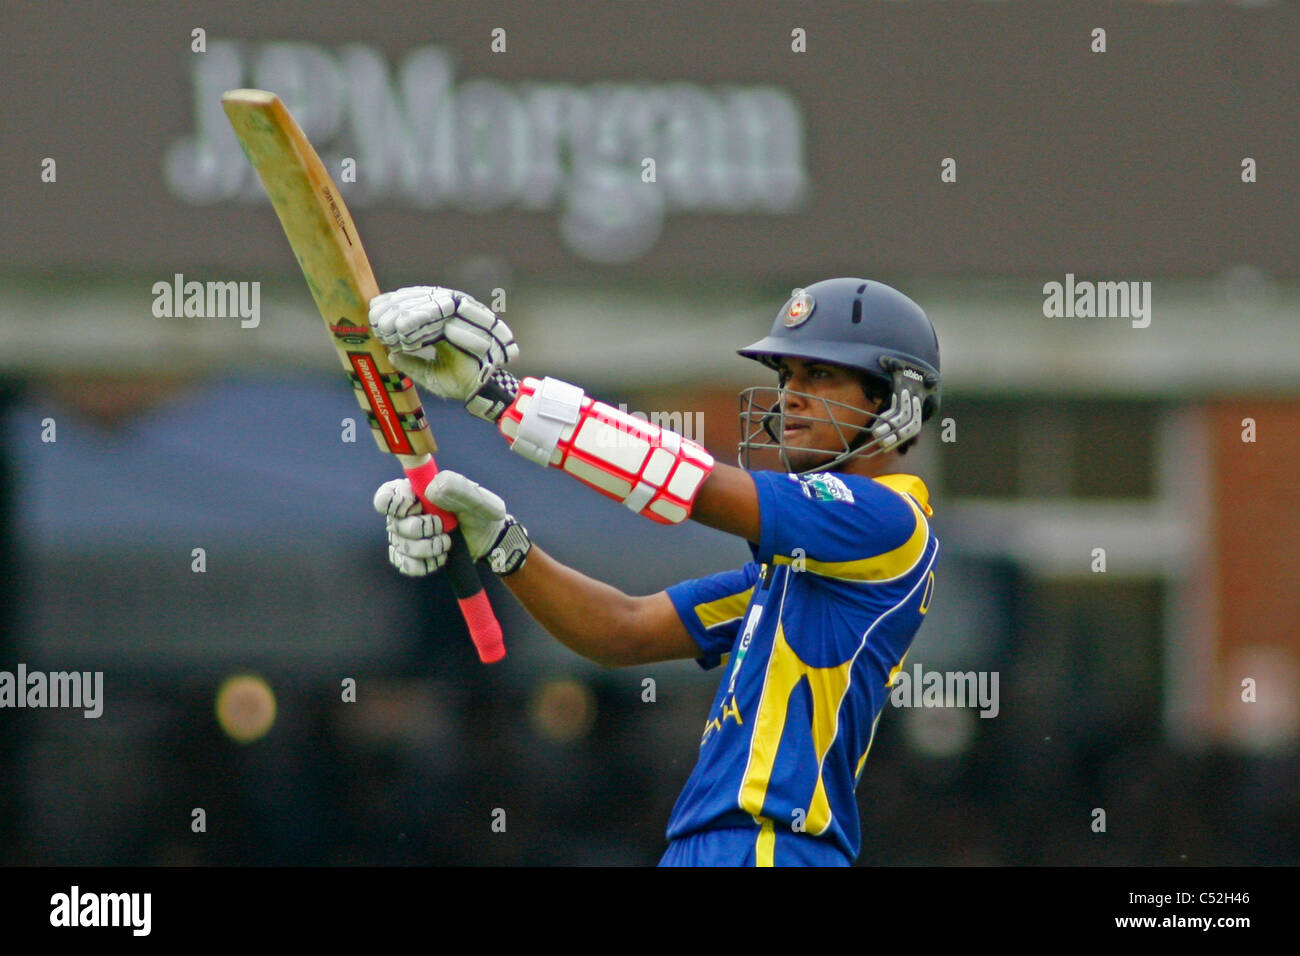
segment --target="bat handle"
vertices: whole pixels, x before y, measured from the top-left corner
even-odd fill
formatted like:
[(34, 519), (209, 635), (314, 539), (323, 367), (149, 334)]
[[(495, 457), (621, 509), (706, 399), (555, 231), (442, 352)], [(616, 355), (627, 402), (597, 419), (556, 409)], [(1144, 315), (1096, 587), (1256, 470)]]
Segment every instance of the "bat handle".
[(453, 545), (446, 565), (456, 597), (481, 661), (486, 664), (495, 663), (506, 655), (502, 632), (462, 534), (455, 515), (432, 504), (425, 495), (425, 490), (439, 470), (433, 458), (429, 456), (427, 461), (404, 469), (426, 512), (441, 517), (445, 531), (452, 535)]

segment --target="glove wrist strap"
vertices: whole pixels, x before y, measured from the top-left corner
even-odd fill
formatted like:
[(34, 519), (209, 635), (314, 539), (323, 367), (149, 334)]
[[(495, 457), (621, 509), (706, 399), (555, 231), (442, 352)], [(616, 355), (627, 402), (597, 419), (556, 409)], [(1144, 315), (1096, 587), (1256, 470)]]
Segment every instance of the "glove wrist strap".
[(507, 515), (501, 532), (482, 559), (486, 561), (493, 572), (499, 576), (506, 577), (516, 572), (523, 566), (532, 547), (532, 543), (525, 528), (513, 516)]
[(519, 388), (519, 382), (517, 378), (503, 369), (496, 369), (489, 378), (465, 403), (466, 409), (475, 416), (492, 423), (496, 423), (506, 409), (515, 401)]

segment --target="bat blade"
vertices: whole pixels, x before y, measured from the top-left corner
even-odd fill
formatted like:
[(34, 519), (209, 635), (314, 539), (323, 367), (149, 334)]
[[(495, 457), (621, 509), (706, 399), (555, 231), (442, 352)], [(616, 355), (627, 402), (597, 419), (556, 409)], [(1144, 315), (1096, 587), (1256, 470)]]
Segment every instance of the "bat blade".
[(414, 387), (390, 363), (386, 349), (370, 332), (367, 304), (380, 291), (351, 216), (313, 148), (277, 95), (261, 90), (234, 90), (223, 95), (223, 106), (251, 164), (257, 172), (277, 214), (341, 360), (358, 394), (358, 402), (371, 417), (372, 431), (381, 450), (403, 455), (424, 455), (437, 450)]
[[(270, 91), (230, 90), (222, 96), (223, 107), (249, 161), (258, 174), (276, 212), (380, 449), (397, 455), (426, 511), (439, 515), (448, 531), (455, 529), (456, 517), (433, 506), (423, 492), (438, 470), (432, 456), (437, 447), (412, 382), (391, 365), (386, 348), (372, 335), (368, 318), (369, 301), (380, 292), (351, 215), (317, 153), (280, 99)], [(462, 537), (457, 532), (447, 568), (480, 658), (488, 664), (505, 656), (501, 633)]]

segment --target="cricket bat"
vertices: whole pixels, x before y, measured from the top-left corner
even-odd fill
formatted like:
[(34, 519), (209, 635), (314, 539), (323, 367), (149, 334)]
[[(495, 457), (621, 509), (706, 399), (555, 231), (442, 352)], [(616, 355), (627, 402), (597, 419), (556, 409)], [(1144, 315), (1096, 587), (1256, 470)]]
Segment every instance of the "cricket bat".
[(505, 656), (502, 634), (453, 514), (437, 509), (424, 494), (438, 469), (432, 454), (438, 450), (412, 381), (392, 366), (385, 348), (370, 332), (368, 304), (380, 291), (350, 214), (318, 155), (277, 95), (262, 90), (242, 89), (225, 92), (221, 102), (249, 161), (258, 174), (281, 223), (380, 449), (396, 455), (426, 512), (440, 516), (447, 531), (453, 533), (453, 546), (446, 566), (461, 609), (482, 662), (491, 664)]

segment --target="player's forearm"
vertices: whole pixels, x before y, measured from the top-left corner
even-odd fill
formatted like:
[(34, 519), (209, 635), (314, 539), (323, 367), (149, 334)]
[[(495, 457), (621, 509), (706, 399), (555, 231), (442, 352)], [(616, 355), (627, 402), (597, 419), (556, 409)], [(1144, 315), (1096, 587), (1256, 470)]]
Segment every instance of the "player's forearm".
[(674, 655), (658, 655), (647, 644), (640, 625), (639, 604), (645, 600), (628, 595), (618, 589), (587, 576), (555, 560), (534, 544), (523, 567), (502, 579), (535, 620), (559, 641), (576, 653), (604, 666), (615, 667), (666, 659)]

